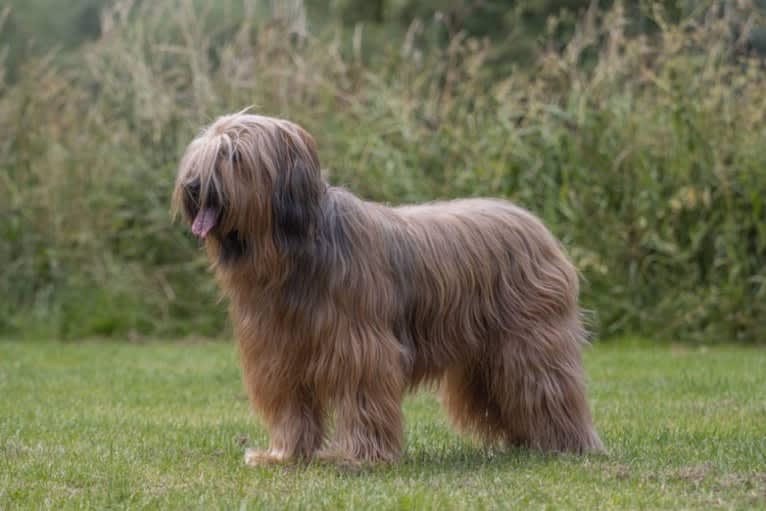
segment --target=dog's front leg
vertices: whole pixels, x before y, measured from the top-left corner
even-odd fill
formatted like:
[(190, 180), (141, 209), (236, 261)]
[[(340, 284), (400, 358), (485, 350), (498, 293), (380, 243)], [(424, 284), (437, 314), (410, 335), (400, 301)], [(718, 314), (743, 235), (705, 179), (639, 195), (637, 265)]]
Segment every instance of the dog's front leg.
[(282, 396), (282, 400), (272, 399), (266, 408), (263, 403), (254, 403), (262, 414), (267, 424), (270, 435), (270, 448), (264, 451), (260, 450), (248, 449), (245, 454), (245, 463), (252, 466), (257, 465), (280, 463), (301, 460), (310, 460), (321, 445), (324, 439), (323, 426), (324, 413), (307, 392), (297, 392)]
[(358, 350), (355, 358), (346, 360), (350, 365), (343, 373), (348, 377), (344, 379), (334, 398), (336, 418), (334, 435), (328, 446), (317, 454), (318, 459), (344, 465), (357, 466), (393, 462), (400, 456), (403, 441), (402, 402), (405, 386), (405, 380), (399, 345), (394, 336), (383, 339), (376, 338), (352, 339)]

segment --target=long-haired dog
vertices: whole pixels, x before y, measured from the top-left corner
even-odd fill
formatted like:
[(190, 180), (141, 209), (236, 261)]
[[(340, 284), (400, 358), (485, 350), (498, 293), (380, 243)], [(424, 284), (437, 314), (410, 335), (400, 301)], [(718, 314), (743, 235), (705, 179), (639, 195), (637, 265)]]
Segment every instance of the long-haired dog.
[[(587, 401), (581, 354), (585, 336), (580, 320), (577, 273), (550, 232), (530, 212), (505, 201), (476, 199), (392, 208), (359, 199), (347, 191), (328, 185), (321, 175), (315, 142), (300, 126), (282, 119), (239, 113), (219, 118), (190, 143), (181, 162), (173, 200), (174, 210), (182, 213), (204, 245), (222, 287), (228, 297), (240, 351), (243, 377), (253, 407), (261, 414), (272, 436), (269, 449), (245, 454), (249, 464), (320, 458), (353, 464), (395, 461), (401, 452), (403, 437), (401, 402), (406, 391), (426, 382), (439, 382), (445, 407), (457, 427), (490, 442), (550, 451), (602, 451), (602, 445), (594, 429)], [(327, 427), (334, 411), (334, 428)]]

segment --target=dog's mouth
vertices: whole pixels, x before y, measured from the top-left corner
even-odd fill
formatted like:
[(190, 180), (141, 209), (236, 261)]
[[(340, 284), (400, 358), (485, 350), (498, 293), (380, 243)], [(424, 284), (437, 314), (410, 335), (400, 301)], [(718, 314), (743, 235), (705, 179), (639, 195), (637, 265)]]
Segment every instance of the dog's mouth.
[(199, 238), (204, 240), (210, 232), (216, 226), (221, 211), (217, 208), (211, 207), (204, 207), (198, 211), (192, 223), (191, 229), (193, 234)]
[(204, 203), (201, 199), (202, 192), (200, 180), (197, 178), (185, 184), (185, 190), (184, 205), (187, 215), (191, 219), (191, 230), (194, 235), (203, 241), (218, 224), (222, 214), (221, 200), (217, 191), (214, 187), (206, 191)]

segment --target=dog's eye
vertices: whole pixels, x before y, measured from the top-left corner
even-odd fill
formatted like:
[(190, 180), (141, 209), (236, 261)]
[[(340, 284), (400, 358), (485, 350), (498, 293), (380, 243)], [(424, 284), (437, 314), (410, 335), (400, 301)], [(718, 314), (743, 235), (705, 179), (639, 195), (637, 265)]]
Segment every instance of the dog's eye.
[(194, 199), (198, 198), (201, 190), (201, 185), (199, 180), (195, 178), (195, 180), (188, 183), (185, 186), (187, 193)]
[(234, 163), (238, 163), (241, 159), (240, 152), (236, 149), (232, 151), (231, 156), (229, 156), (229, 151), (224, 148), (219, 152), (218, 157), (219, 161), (224, 161), (229, 160)]

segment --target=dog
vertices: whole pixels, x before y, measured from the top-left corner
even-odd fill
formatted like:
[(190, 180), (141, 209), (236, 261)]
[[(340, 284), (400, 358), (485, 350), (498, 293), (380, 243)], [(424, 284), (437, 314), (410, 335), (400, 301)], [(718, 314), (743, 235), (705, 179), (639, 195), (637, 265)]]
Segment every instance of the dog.
[(182, 215), (201, 240), (230, 307), (241, 360), (243, 378), (253, 408), (261, 415), (271, 435), (268, 450), (246, 452), (245, 462), (254, 465), (314, 459), (352, 465), (391, 463), (400, 457), (403, 441), (402, 399), (406, 392), (424, 384), (438, 384), (445, 408), (457, 428), (492, 445), (518, 446), (548, 452), (603, 452), (603, 446), (593, 426), (580, 351), (587, 340), (578, 305), (578, 275), (556, 239), (535, 215), (503, 200), (469, 199), (395, 207), (365, 201), (323, 179), (315, 141), (303, 128), (286, 120), (242, 112), (219, 117), (188, 145), (180, 163), (173, 198), (173, 211)]

